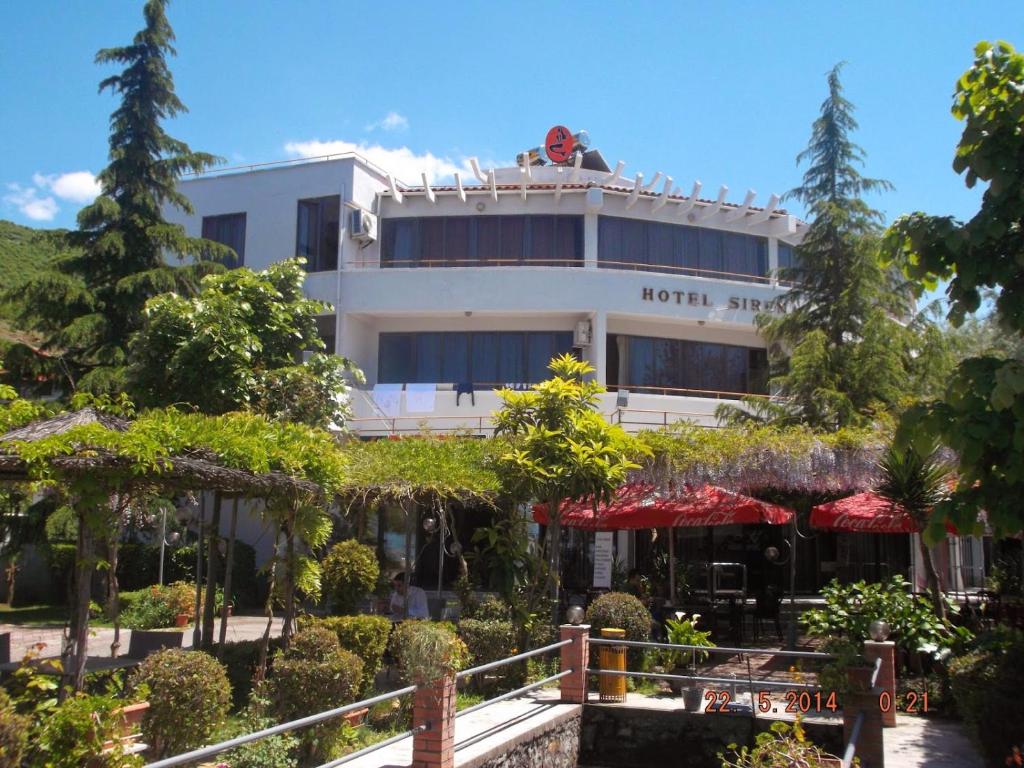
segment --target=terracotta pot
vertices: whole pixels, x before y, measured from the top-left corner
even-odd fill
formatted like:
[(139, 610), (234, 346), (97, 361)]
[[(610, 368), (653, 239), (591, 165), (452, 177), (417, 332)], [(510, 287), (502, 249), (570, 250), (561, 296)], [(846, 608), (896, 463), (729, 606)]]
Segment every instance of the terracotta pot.
[(127, 705), (121, 708), (120, 712), (124, 726), (124, 731), (129, 734), (137, 731), (150, 705), (148, 701), (145, 701)]
[(189, 623), (190, 615), (186, 613), (176, 614), (175, 621), (175, 627), (186, 627)]
[(344, 720), (351, 726), (356, 727), (362, 725), (369, 710), (368, 708), (362, 708), (343, 715)]

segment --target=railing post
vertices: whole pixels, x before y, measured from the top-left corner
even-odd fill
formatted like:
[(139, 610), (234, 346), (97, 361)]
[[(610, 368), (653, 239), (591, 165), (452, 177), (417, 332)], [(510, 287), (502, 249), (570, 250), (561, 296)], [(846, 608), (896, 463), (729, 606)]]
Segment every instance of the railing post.
[(870, 641), (865, 641), (863, 654), (867, 661), (874, 665), (876, 659), (881, 658), (881, 666), (875, 686), (888, 693), (890, 706), (882, 712), (882, 724), (886, 727), (896, 727), (895, 653), (895, 643), (891, 641), (880, 642)]
[(560, 640), (573, 640), (570, 645), (562, 646), (560, 650), (560, 671), (572, 670), (572, 674), (567, 675), (560, 680), (561, 701), (565, 703), (584, 704), (587, 699), (587, 678), (586, 671), (589, 659), (589, 639), (590, 625), (581, 624), (577, 625), (566, 624), (560, 626)]
[(870, 683), (873, 668), (855, 668), (847, 670), (852, 690), (842, 696), (843, 714), (843, 727), (844, 741), (848, 744), (851, 739), (854, 725), (859, 714), (863, 712), (864, 718), (856, 744), (856, 755), (862, 768), (884, 768), (884, 755), (882, 718), (879, 703), (879, 688), (865, 690)]
[(419, 686), (414, 694), (413, 709), (413, 727), (425, 726), (426, 730), (415, 733), (413, 737), (413, 751), (411, 768), (454, 768), (454, 732), (456, 708), (456, 687), (454, 675), (449, 674), (431, 683)]

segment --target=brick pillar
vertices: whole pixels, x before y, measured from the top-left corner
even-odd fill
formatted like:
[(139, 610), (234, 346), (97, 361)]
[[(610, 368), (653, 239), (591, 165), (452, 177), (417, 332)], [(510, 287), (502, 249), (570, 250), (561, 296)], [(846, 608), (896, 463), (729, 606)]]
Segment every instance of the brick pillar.
[(865, 640), (863, 655), (872, 666), (877, 658), (881, 658), (882, 662), (876, 683), (876, 687), (889, 694), (889, 706), (886, 711), (882, 711), (882, 724), (886, 727), (896, 727), (896, 692), (895, 669), (895, 645), (893, 641), (878, 642)]
[(850, 682), (854, 690), (843, 695), (843, 725), (844, 745), (849, 743), (855, 721), (860, 713), (864, 712), (864, 718), (857, 743), (855, 755), (859, 759), (861, 768), (884, 768), (884, 755), (882, 718), (878, 700), (879, 688), (869, 691), (864, 691), (864, 687), (869, 680), (872, 670), (865, 668), (859, 669), (855, 668), (848, 670)]
[(561, 702), (567, 703), (584, 704), (587, 699), (587, 679), (586, 670), (589, 659), (589, 625), (560, 625), (560, 640), (573, 640), (572, 644), (560, 647), (560, 671), (573, 670), (573, 673), (560, 679)]
[(454, 768), (454, 735), (456, 704), (456, 689), (454, 676), (447, 676), (432, 683), (418, 687), (414, 694), (413, 709), (413, 726), (426, 725), (428, 729), (415, 734), (413, 738), (413, 751), (411, 768)]

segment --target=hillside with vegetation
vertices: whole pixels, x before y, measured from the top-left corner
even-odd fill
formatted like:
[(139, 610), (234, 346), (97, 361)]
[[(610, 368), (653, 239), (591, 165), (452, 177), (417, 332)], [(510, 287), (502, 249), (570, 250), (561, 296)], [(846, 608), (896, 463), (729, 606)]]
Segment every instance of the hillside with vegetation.
[[(38, 274), (48, 262), (67, 249), (66, 235), (68, 230), (58, 229), (50, 230), (27, 227), (5, 220), (0, 220), (0, 284), (4, 289), (15, 286)], [(0, 303), (0, 333), (6, 335), (11, 329), (11, 320), (16, 312), (13, 306)]]

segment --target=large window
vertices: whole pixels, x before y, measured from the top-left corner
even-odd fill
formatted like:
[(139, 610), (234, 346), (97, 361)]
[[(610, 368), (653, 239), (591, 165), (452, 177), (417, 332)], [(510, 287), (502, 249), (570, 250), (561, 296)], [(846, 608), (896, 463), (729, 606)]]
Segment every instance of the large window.
[(235, 252), (235, 256), (224, 261), (224, 265), (230, 269), (244, 266), (246, 223), (246, 216), (244, 212), (212, 216), (207, 216), (202, 218), (202, 237), (232, 248)]
[(381, 333), (379, 342), (378, 382), (385, 383), (471, 383), (482, 386), (529, 383), (536, 383), (549, 377), (548, 364), (553, 356), (572, 352), (572, 332), (525, 332), (447, 332)]
[(296, 254), (307, 259), (306, 270), (310, 272), (336, 270), (338, 262), (340, 219), (340, 195), (298, 200)]
[(716, 397), (767, 393), (767, 358), (765, 350), (725, 344), (609, 334), (608, 339), (608, 384), (610, 388)]
[(381, 266), (386, 267), (432, 267), (537, 265), (542, 266), (581, 266), (583, 258), (583, 220), (580, 216), (530, 215), (525, 216), (422, 217), (385, 219), (382, 223)]
[(753, 236), (702, 228), (625, 218), (602, 216), (599, 221), (598, 259), (600, 267), (674, 273), (745, 280), (767, 277), (768, 272), (767, 238)]

